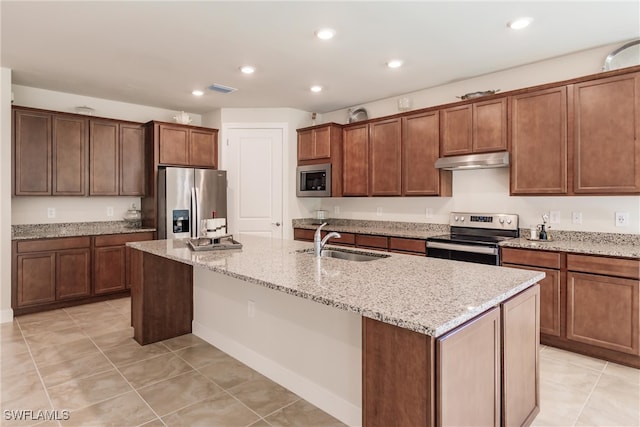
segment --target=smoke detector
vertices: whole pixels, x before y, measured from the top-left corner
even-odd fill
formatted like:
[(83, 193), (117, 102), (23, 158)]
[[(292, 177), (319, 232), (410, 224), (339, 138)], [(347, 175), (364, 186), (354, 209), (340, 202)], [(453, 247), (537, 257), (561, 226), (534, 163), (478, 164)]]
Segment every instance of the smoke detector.
[(239, 89), (231, 87), (215, 83), (208, 87), (209, 90), (225, 94), (237, 91)]

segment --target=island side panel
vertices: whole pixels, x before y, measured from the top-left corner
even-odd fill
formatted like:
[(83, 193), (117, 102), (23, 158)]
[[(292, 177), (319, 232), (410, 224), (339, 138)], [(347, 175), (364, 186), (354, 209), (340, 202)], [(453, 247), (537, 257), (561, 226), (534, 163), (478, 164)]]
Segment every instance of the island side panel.
[(497, 427), (501, 425), (501, 359), (500, 355), (501, 345), (500, 308), (496, 307), (451, 332), (437, 339), (436, 347), (437, 405), (437, 426), (493, 426)]
[(142, 345), (148, 344), (186, 334), (191, 332), (193, 316), (193, 268), (189, 265), (151, 254), (133, 250), (132, 255), (132, 318), (134, 329), (134, 339)]
[(434, 341), (432, 337), (368, 318), (363, 318), (362, 326), (363, 346), (363, 426), (369, 427), (380, 426), (434, 426)]
[(503, 426), (530, 425), (540, 409), (539, 390), (539, 347), (540, 325), (540, 286), (536, 285), (501, 304), (502, 306), (503, 346), (503, 375), (502, 379), (503, 395)]

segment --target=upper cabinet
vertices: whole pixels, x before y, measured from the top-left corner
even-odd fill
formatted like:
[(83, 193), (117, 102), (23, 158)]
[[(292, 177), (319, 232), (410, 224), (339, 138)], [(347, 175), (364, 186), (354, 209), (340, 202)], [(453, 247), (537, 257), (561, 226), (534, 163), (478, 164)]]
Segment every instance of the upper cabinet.
[(361, 124), (359, 125), (352, 125), (343, 129), (343, 196), (369, 196), (369, 128), (367, 124)]
[(615, 194), (640, 193), (640, 73), (619, 76), (580, 83), (573, 85), (574, 105), (574, 193), (579, 194)]
[(461, 105), (441, 110), (441, 155), (446, 156), (461, 155), (475, 153), (502, 151), (507, 150), (507, 97)]
[(172, 165), (217, 168), (217, 130), (183, 125), (155, 122), (150, 122), (153, 126), (154, 135), (158, 134), (157, 143), (158, 141), (159, 164), (164, 165)]
[(370, 173), (369, 175), (370, 183), (369, 187), (371, 196), (400, 196), (402, 191), (401, 181), (402, 177), (401, 162), (401, 118), (397, 118), (381, 121), (369, 123), (369, 165)]
[(527, 93), (511, 97), (511, 195), (548, 194), (567, 194), (567, 91), (565, 86)]
[(14, 145), (14, 194), (18, 196), (31, 196), (46, 195), (83, 196), (87, 194), (88, 122), (86, 118), (38, 110), (13, 108), (14, 121), (13, 131)]
[(326, 123), (296, 130), (298, 134), (297, 145), (297, 161), (298, 166), (330, 163), (332, 170), (332, 187), (331, 191), (332, 197), (338, 197), (342, 196), (342, 180), (343, 126), (335, 123)]
[(138, 196), (144, 194), (144, 133), (140, 124), (106, 119), (90, 119), (85, 116), (18, 107), (13, 107), (14, 171), (14, 195), (19, 196), (59, 196), (129, 195)]
[(452, 171), (440, 170), (433, 167), (434, 163), (439, 157), (439, 110), (409, 115), (402, 118), (402, 196), (451, 196)]

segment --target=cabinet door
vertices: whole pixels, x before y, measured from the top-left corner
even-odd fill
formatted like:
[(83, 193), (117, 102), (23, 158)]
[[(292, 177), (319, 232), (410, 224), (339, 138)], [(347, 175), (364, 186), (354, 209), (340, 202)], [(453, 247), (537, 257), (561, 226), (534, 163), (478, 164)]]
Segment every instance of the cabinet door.
[(501, 359), (500, 355), (501, 343), (500, 312), (499, 308), (495, 308), (438, 339), (436, 343), (436, 360), (439, 361), (436, 366), (436, 395), (440, 399), (436, 402), (439, 426), (501, 426)]
[(542, 268), (527, 266), (522, 266), (504, 263), (503, 266), (507, 267), (524, 269), (529, 270), (541, 271), (546, 274), (545, 278), (538, 282), (540, 287), (540, 332), (549, 335), (560, 337), (561, 331), (560, 327), (561, 311), (561, 294), (560, 271), (551, 269)]
[(314, 159), (314, 147), (313, 130), (308, 130), (298, 132), (298, 139), (297, 143), (298, 151), (298, 160), (310, 160)]
[(388, 120), (369, 124), (370, 186), (369, 185), (371, 196), (400, 196), (402, 191), (401, 184), (401, 178), (402, 174), (401, 165), (401, 122), (399, 118), (398, 119)]
[(567, 96), (565, 87), (559, 87), (515, 96), (511, 98), (512, 138), (511, 157), (511, 194), (567, 194)]
[(617, 351), (636, 355), (640, 354), (639, 347), (640, 325), (639, 312), (640, 295), (639, 290), (640, 283), (636, 280), (572, 272), (567, 272), (567, 339)]
[(331, 126), (315, 129), (313, 131), (314, 148), (313, 159), (327, 159), (331, 157)]
[(119, 154), (120, 152), (119, 160), (120, 164), (119, 169), (120, 173), (119, 186), (119, 194), (123, 196), (143, 196), (145, 193), (145, 153), (144, 128), (140, 125), (120, 123)]
[(189, 139), (189, 164), (192, 166), (198, 166), (216, 168), (217, 166), (217, 132), (213, 131), (208, 131), (197, 129), (191, 129)]
[(22, 307), (30, 305), (51, 302), (55, 300), (56, 291), (55, 286), (56, 277), (55, 273), (56, 261), (55, 252), (44, 252), (21, 255), (17, 255), (17, 303), (18, 307)]
[(473, 103), (473, 136), (472, 140), (473, 152), (491, 152), (507, 150), (507, 98), (503, 98), (488, 101)]
[(51, 172), (52, 142), (51, 138), (52, 120), (50, 114), (27, 111), (15, 110), (14, 115), (15, 173), (14, 181), (15, 185), (15, 195), (19, 196), (24, 195), (51, 195)]
[(359, 125), (343, 129), (343, 196), (367, 196), (369, 192), (368, 184), (369, 180), (369, 164), (368, 125)]
[(402, 117), (402, 196), (450, 196), (451, 182), (451, 171), (441, 171), (435, 168), (434, 164), (439, 156), (439, 111)]
[(125, 246), (112, 246), (110, 247), (102, 247), (94, 249), (94, 257), (93, 261), (94, 275), (94, 294), (102, 294), (126, 289), (125, 254)]
[(472, 104), (465, 105), (441, 110), (441, 155), (446, 156), (468, 154), (472, 152)]
[(60, 251), (56, 253), (56, 299), (62, 299), (86, 296), (90, 295), (91, 268), (90, 261), (90, 248), (84, 248), (82, 249), (77, 249)]
[(640, 74), (636, 73), (612, 78), (596, 80), (574, 85), (574, 130), (575, 134), (574, 169), (574, 192), (584, 194), (640, 193)]
[(189, 128), (175, 127), (160, 124), (159, 127), (159, 163), (165, 165), (189, 165), (189, 148), (188, 144), (189, 138)]
[(52, 145), (53, 161), (52, 165), (53, 195), (77, 195), (82, 196), (87, 194), (88, 133), (87, 128), (88, 121), (83, 118), (53, 115), (53, 126)]
[(90, 176), (89, 180), (90, 186), (89, 195), (104, 195), (117, 196), (119, 188), (119, 127), (117, 122), (90, 120), (90, 142), (89, 146), (90, 156), (89, 168)]
[(501, 304), (502, 320), (502, 415), (502, 426), (529, 426), (540, 410), (539, 385), (539, 311), (540, 305), (539, 286), (534, 286)]

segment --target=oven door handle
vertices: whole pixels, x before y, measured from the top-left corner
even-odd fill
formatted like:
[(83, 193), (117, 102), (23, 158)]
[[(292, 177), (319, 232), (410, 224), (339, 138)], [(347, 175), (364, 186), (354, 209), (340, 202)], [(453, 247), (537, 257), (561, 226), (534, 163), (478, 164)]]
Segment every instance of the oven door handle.
[(426, 241), (427, 252), (429, 248), (438, 249), (450, 250), (454, 251), (476, 253), (482, 254), (497, 255), (498, 253), (498, 248), (494, 247), (489, 247), (470, 245), (459, 244), (455, 244), (436, 242)]

